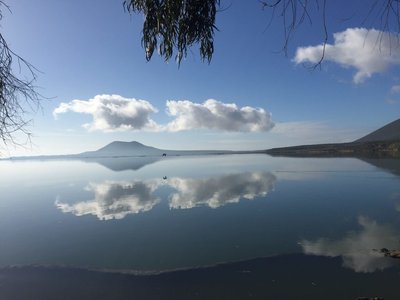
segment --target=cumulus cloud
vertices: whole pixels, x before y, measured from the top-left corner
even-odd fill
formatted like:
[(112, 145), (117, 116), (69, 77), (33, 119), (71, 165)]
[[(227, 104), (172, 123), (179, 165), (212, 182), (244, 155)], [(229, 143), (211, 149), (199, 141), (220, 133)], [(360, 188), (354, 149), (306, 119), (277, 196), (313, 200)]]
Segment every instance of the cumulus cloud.
[(209, 99), (202, 103), (196, 103), (189, 101), (178, 101), (170, 100), (166, 102), (167, 109), (167, 113), (175, 119), (165, 126), (167, 131), (177, 131), (195, 129), (201, 128), (228, 131), (257, 132), (270, 130), (274, 125), (271, 119), (271, 114), (261, 108), (256, 108), (247, 106), (239, 108), (236, 104), (223, 103), (213, 99)]
[(86, 190), (94, 192), (95, 196), (93, 200), (79, 202), (74, 204), (64, 203), (58, 200), (55, 203), (56, 207), (65, 213), (71, 213), (77, 216), (89, 215), (93, 215), (102, 220), (121, 219), (130, 214), (136, 214), (141, 212), (145, 212), (150, 210), (159, 202), (159, 198), (155, 197), (153, 193), (158, 186), (157, 182), (150, 182), (148, 183), (139, 181), (130, 183), (120, 182), (90, 183)]
[(71, 112), (93, 115), (93, 122), (82, 125), (90, 131), (96, 130), (107, 131), (142, 130), (153, 131), (170, 131), (174, 132), (179, 131), (197, 129), (207, 129), (224, 131), (245, 132), (254, 132), (267, 131), (273, 128), (274, 124), (271, 119), (271, 114), (262, 108), (256, 108), (248, 106), (240, 107), (233, 103), (224, 103), (210, 98), (203, 103), (195, 103), (187, 100), (183, 101), (170, 100), (166, 102), (166, 111), (169, 116), (174, 117), (172, 121), (166, 124), (158, 124), (149, 117), (158, 110), (148, 101), (131, 98), (125, 98), (119, 95), (98, 95), (93, 98), (88, 100), (73, 100), (67, 103), (61, 103), (53, 112), (55, 119), (60, 114)]
[[(354, 83), (361, 83), (367, 78), (371, 77), (374, 73), (381, 73), (391, 66), (400, 64), (400, 51), (399, 47), (395, 47), (391, 37), (389, 33), (373, 29), (369, 30), (364, 28), (349, 28), (342, 32), (334, 33), (334, 44), (326, 44), (325, 50), (324, 59), (335, 62), (345, 67), (354, 67), (357, 71), (353, 78)], [(316, 45), (318, 46), (298, 47), (293, 61), (297, 64), (305, 62), (318, 63), (323, 55), (323, 45)]]
[(53, 113), (56, 118), (61, 113), (73, 112), (93, 115), (93, 119), (92, 123), (82, 125), (89, 130), (115, 131), (132, 130), (138, 130), (142, 129), (155, 130), (158, 126), (150, 117), (151, 114), (157, 112), (157, 109), (147, 101), (143, 100), (139, 100), (132, 98), (127, 98), (117, 95), (97, 95), (93, 98), (88, 100), (73, 100), (67, 103), (62, 103), (55, 109)]
[(302, 240), (301, 244), (305, 254), (317, 255), (333, 257), (341, 256), (343, 260), (343, 266), (350, 268), (357, 272), (373, 272), (377, 270), (382, 270), (391, 266), (396, 263), (393, 259), (384, 257), (381, 253), (372, 250), (382, 248), (397, 249), (400, 235), (388, 226), (382, 225), (365, 217), (359, 217), (358, 221), (362, 228), (360, 232), (349, 232), (343, 239), (334, 241), (322, 238), (315, 241)]
[(262, 173), (248, 173), (232, 174), (214, 178), (199, 179), (173, 178), (168, 180), (168, 184), (177, 191), (170, 195), (169, 206), (175, 209), (187, 209), (205, 205), (212, 208), (216, 208), (231, 203), (236, 203), (243, 199), (251, 200), (259, 196), (264, 196), (273, 189), (276, 177), (267, 171)]

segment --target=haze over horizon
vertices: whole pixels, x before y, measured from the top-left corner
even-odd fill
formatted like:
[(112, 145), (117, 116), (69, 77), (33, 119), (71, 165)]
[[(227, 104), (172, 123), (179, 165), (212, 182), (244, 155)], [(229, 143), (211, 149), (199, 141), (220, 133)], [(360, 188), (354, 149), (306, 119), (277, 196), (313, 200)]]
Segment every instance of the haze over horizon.
[[(321, 26), (304, 24), (290, 42), (287, 57), (280, 50), (284, 42), (280, 23), (277, 19), (267, 29), (269, 14), (262, 10), (258, 2), (232, 1), (230, 6), (218, 15), (214, 55), (210, 65), (201, 62), (195, 46), (179, 68), (174, 61), (167, 63), (156, 55), (147, 63), (140, 43), (142, 19), (139, 15), (128, 16), (119, 2), (82, 0), (78, 4), (66, 1), (21, 0), (8, 3), (12, 12), (4, 11), (2, 22), (3, 35), (12, 49), (40, 70), (37, 85), (41, 93), (50, 99), (42, 102), (42, 110), (32, 116), (33, 147), (19, 148), (10, 147), (1, 153), (7, 156), (65, 154), (96, 150), (113, 141), (135, 141), (161, 149), (200, 150), (255, 150), (304, 144), (350, 142), (400, 117), (400, 80), (398, 74), (400, 59), (399, 47), (390, 50), (388, 34), (371, 28), (360, 28), (360, 20), (366, 14), (358, 11), (359, 6), (342, 0), (328, 9), (339, 15), (343, 5), (347, 5), (349, 15), (355, 16), (346, 21), (332, 23), (322, 70), (311, 71), (302, 64), (317, 62), (321, 52)], [(383, 42), (379, 50), (373, 46), (378, 36)]]

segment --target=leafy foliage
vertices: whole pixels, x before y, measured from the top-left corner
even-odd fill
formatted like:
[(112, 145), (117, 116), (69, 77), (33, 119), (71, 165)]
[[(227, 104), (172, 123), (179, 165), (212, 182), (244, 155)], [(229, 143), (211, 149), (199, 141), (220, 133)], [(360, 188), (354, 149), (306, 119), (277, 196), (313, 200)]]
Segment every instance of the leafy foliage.
[(200, 44), (200, 54), (202, 59), (210, 62), (214, 51), (214, 31), (217, 30), (215, 23), (215, 19), (220, 0), (125, 0), (123, 4), (125, 9), (130, 12), (139, 13), (143, 13), (144, 18), (142, 44), (146, 53), (146, 60), (150, 60), (155, 49), (167, 61), (172, 57), (175, 47), (177, 50), (176, 59), (179, 64), (183, 58), (186, 57), (188, 48), (196, 43)]
[[(167, 61), (172, 57), (175, 47), (177, 51), (176, 58), (179, 64), (186, 55), (188, 48), (199, 42), (201, 58), (210, 62), (214, 51), (214, 31), (217, 30), (215, 23), (216, 15), (220, 6), (220, 0), (125, 0), (123, 4), (125, 9), (131, 13), (142, 13), (144, 17), (142, 44), (146, 53), (146, 59), (150, 60), (155, 49)], [(287, 53), (289, 41), (299, 27), (305, 22), (310, 23), (316, 22), (322, 24), (324, 50), (320, 61), (316, 65), (320, 64), (324, 58), (325, 48), (328, 38), (329, 31), (328, 16), (333, 10), (329, 5), (338, 5), (334, 1), (320, 0), (253, 0), (259, 2), (262, 9), (271, 13), (271, 22), (275, 17), (282, 21), (284, 40), (283, 51)], [(384, 31), (397, 33), (394, 38), (399, 40), (400, 26), (400, 0), (364, 0), (363, 5), (369, 9), (361, 26), (371, 25)], [(343, 7), (344, 12), (347, 7)]]

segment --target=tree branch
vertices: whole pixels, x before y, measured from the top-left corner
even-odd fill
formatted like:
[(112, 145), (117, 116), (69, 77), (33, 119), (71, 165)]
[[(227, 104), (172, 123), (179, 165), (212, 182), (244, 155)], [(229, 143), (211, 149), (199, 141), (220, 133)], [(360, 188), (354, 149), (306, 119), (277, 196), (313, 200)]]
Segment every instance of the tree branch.
[[(30, 141), (31, 132), (27, 128), (30, 123), (25, 117), (27, 112), (27, 108), (32, 111), (36, 111), (40, 106), (40, 101), (42, 97), (37, 91), (34, 83), (37, 77), (36, 74), (37, 70), (31, 64), (11, 50), (8, 45), (2, 34), (0, 32), (0, 139), (5, 146), (9, 144), (16, 145), (23, 145)], [(23, 71), (27, 72), (28, 79), (21, 76), (17, 76), (14, 72), (15, 61), (17, 61), (20, 75)], [(17, 142), (16, 135), (22, 134), (27, 138), (24, 143)], [(9, 8), (3, 1), (0, 1), (0, 21), (4, 15), (2, 15), (1, 6)]]

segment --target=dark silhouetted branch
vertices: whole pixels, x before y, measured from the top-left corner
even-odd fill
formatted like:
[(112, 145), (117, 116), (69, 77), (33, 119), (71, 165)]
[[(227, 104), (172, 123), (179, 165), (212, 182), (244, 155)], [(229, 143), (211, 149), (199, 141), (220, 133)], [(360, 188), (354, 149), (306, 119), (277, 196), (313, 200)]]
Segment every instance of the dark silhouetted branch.
[[(41, 95), (36, 90), (35, 83), (37, 70), (31, 64), (11, 50), (8, 45), (2, 34), (0, 32), (0, 139), (4, 145), (10, 144), (17, 145), (27, 144), (25, 143), (30, 140), (31, 132), (26, 128), (30, 121), (25, 118), (28, 111), (36, 111), (40, 106)], [(22, 143), (16, 139), (16, 135), (22, 134), (26, 137), (26, 142)], [(2, 18), (2, 6), (9, 9), (4, 2), (0, 1), (0, 21)], [(18, 66), (18, 77), (13, 69)], [(21, 74), (25, 72), (25, 77)]]

